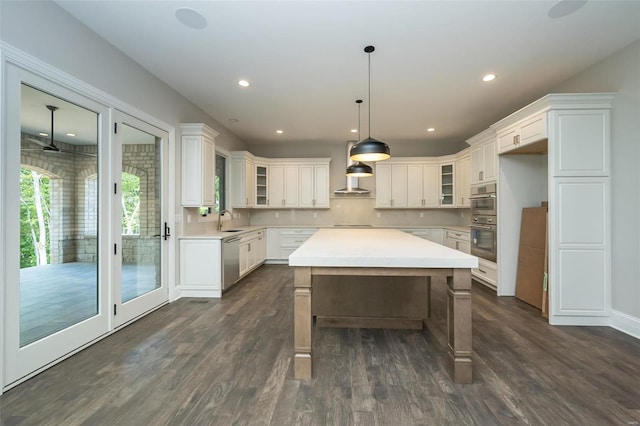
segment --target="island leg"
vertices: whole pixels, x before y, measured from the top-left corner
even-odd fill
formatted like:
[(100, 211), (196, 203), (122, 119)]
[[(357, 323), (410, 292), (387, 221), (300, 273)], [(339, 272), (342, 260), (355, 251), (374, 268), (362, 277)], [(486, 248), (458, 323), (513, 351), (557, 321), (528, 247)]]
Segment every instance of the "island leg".
[(451, 359), (453, 372), (452, 376), (455, 383), (467, 384), (472, 383), (472, 315), (471, 282), (471, 273), (470, 269), (453, 269), (453, 276), (447, 277), (448, 290), (447, 307), (448, 340), (449, 354)]
[(312, 280), (310, 267), (296, 267), (294, 270), (294, 344), (295, 348), (294, 361), (294, 378), (302, 380), (310, 380), (312, 376), (312, 358), (311, 354), (312, 340), (312, 326), (311, 297), (312, 293), (311, 284)]

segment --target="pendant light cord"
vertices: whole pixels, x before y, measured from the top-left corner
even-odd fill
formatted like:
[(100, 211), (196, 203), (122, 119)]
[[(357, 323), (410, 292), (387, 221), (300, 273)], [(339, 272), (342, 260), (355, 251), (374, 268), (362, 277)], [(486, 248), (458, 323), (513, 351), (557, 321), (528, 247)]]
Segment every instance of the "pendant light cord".
[(358, 141), (362, 140), (361, 139), (360, 129), (361, 127), (361, 100), (355, 102), (358, 104)]
[(371, 62), (370, 58), (371, 52), (368, 52), (368, 106), (369, 115), (368, 126), (368, 138), (370, 138), (371, 132)]

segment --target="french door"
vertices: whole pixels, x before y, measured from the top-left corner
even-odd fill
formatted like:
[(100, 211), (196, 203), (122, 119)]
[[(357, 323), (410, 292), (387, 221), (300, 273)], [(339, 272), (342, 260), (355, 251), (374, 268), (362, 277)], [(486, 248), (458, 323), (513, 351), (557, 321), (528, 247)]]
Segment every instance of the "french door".
[(108, 251), (108, 237), (103, 231), (108, 215), (104, 214), (108, 201), (104, 195), (108, 193), (109, 135), (109, 111), (108, 107), (21, 68), (8, 64), (6, 68), (6, 86), (4, 147), (2, 192), (4, 244), (4, 255), (3, 386), (11, 386), (68, 354), (107, 333), (110, 328)]
[(165, 217), (167, 210), (165, 192), (167, 188), (168, 133), (135, 118), (120, 112), (116, 112), (114, 129), (115, 139), (114, 189), (114, 218), (120, 222), (114, 225), (114, 270), (115, 284), (113, 288), (113, 304), (114, 326), (118, 327), (154, 308), (168, 301), (167, 270), (167, 251), (168, 242), (171, 238), (171, 230)]
[(2, 307), (2, 354), (1, 387), (6, 390), (129, 322), (168, 301), (167, 254), (171, 229), (167, 218), (168, 148), (169, 138), (166, 132), (13, 64), (6, 65), (2, 148), (0, 152), (1, 231), (0, 284)]

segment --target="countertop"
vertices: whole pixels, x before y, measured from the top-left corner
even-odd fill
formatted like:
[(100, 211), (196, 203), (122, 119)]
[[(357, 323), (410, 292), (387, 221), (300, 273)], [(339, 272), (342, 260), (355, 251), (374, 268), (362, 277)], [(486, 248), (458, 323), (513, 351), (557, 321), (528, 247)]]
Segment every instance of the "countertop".
[[(216, 232), (198, 235), (184, 235), (179, 237), (179, 239), (225, 239), (236, 235), (240, 235), (259, 230), (270, 228), (306, 228), (329, 229), (352, 229), (347, 225), (340, 225), (336, 226), (332, 225), (265, 225), (261, 226), (246, 226), (231, 228), (240, 230), (236, 232), (229, 232), (224, 230), (220, 232)], [(375, 230), (390, 229), (444, 229), (453, 230), (459, 232), (470, 232), (470, 226), (441, 225), (417, 226), (402, 226), (398, 225), (394, 226), (373, 226), (369, 228), (356, 228), (359, 229), (371, 229)]]
[(444, 246), (408, 234), (399, 230), (386, 228), (350, 229), (323, 228), (319, 230), (289, 256), (289, 266), (351, 267), (419, 268), (478, 268), (478, 258)]

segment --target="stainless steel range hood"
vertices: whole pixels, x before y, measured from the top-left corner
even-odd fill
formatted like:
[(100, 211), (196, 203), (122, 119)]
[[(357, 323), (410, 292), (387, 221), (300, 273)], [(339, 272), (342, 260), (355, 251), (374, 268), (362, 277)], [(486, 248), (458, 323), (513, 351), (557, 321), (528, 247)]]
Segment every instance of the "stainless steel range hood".
[[(341, 189), (335, 190), (333, 194), (348, 195), (361, 195), (370, 194), (370, 190), (357, 187), (359, 183), (359, 178), (346, 176), (346, 187)], [(358, 141), (348, 141), (347, 144), (346, 156), (347, 160), (346, 164), (349, 165), (354, 162), (350, 158), (350, 153), (351, 147)]]

